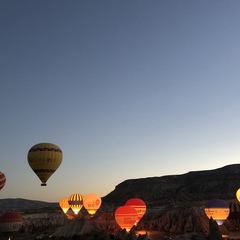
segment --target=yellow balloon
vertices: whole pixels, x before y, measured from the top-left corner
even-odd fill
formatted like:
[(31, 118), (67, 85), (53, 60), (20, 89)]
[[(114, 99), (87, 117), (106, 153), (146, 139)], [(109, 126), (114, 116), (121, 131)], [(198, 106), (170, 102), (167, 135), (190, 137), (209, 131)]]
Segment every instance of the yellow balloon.
[(75, 214), (79, 214), (78, 213), (81, 209), (83, 205), (83, 196), (80, 194), (73, 194), (68, 198), (68, 202), (71, 208)]
[(67, 212), (70, 207), (69, 203), (68, 202), (68, 197), (65, 197), (61, 198), (59, 202), (59, 206), (60, 206), (64, 213), (68, 213)]
[(100, 196), (99, 196), (96, 194), (86, 194), (88, 195), (84, 196), (83, 201), (83, 205), (90, 215), (91, 215), (95, 214), (98, 209), (100, 208), (101, 204), (101, 200)]
[(236, 197), (239, 202), (240, 202), (240, 187), (236, 192)]
[(62, 151), (57, 145), (50, 143), (40, 143), (35, 145), (29, 150), (27, 157), (28, 161), (28, 162), (30, 166), (35, 173), (42, 182), (41, 186), (46, 186), (47, 184), (46, 183), (47, 181), (51, 176), (58, 168), (62, 162), (62, 160), (63, 156)]

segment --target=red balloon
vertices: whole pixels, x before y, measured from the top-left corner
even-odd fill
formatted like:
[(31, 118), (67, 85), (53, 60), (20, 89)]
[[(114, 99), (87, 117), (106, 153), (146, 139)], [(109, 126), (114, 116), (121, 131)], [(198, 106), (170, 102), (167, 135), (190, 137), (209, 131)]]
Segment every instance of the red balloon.
[(19, 231), (23, 223), (23, 219), (20, 213), (16, 212), (4, 212), (0, 217), (0, 231), (3, 233), (11, 233)]
[(122, 206), (118, 208), (117, 208), (115, 212), (115, 219), (118, 224), (122, 229), (126, 229), (126, 230), (128, 233), (135, 224), (136, 224), (137, 218), (138, 217), (137, 212), (133, 207), (127, 206)]
[(1, 172), (0, 173), (0, 190), (4, 187), (6, 180), (6, 179), (5, 175)]
[(137, 212), (138, 216), (136, 224), (139, 222), (145, 213), (146, 211), (146, 206), (145, 202), (141, 199), (137, 198), (131, 198), (133, 199), (129, 199), (125, 204), (125, 206), (130, 206), (134, 208)]

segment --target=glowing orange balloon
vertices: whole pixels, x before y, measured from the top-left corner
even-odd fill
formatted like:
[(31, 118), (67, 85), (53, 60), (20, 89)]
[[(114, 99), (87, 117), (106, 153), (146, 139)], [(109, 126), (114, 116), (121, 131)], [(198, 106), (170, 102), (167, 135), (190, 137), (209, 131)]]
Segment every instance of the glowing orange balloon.
[(96, 213), (96, 211), (100, 208), (101, 204), (101, 199), (99, 195), (95, 194), (87, 194), (87, 195), (83, 197), (83, 205), (88, 212), (88, 213), (92, 215)]
[(129, 206), (135, 208), (135, 209), (137, 212), (138, 216), (136, 224), (139, 222), (145, 213), (146, 211), (146, 206), (145, 202), (141, 199), (137, 198), (131, 198), (133, 199), (129, 199), (125, 204), (125, 206)]
[(62, 161), (63, 155), (61, 150), (57, 145), (50, 143), (40, 143), (35, 145), (29, 150), (27, 158), (28, 158), (28, 162), (30, 166), (35, 173), (42, 182), (41, 186), (46, 186), (47, 184), (46, 183), (53, 173), (57, 170), (60, 165)]
[(61, 198), (59, 202), (59, 206), (60, 206), (64, 213), (68, 213), (67, 212), (70, 207), (69, 203), (68, 202), (68, 197), (63, 197), (65, 198)]
[(115, 219), (118, 224), (122, 229), (126, 229), (126, 230), (128, 233), (135, 224), (136, 224), (137, 218), (138, 217), (137, 212), (133, 207), (127, 206), (122, 206), (118, 208), (117, 208), (115, 212)]
[(6, 178), (4, 174), (5, 173), (0, 172), (0, 190), (4, 187), (6, 182)]
[(222, 225), (223, 223), (227, 218), (230, 212), (229, 206), (227, 202), (223, 200), (219, 199), (214, 199), (209, 201), (208, 201), (205, 206), (205, 212), (207, 216), (210, 219), (212, 216), (212, 219), (216, 221), (219, 224), (217, 225)]
[(81, 209), (83, 205), (83, 196), (80, 194), (73, 194), (68, 198), (68, 202), (71, 208), (75, 214), (79, 214), (78, 213)]
[(23, 219), (20, 213), (16, 212), (4, 212), (0, 217), (0, 232), (1, 232), (10, 237), (12, 234), (13, 233), (19, 231), (19, 230), (23, 224)]

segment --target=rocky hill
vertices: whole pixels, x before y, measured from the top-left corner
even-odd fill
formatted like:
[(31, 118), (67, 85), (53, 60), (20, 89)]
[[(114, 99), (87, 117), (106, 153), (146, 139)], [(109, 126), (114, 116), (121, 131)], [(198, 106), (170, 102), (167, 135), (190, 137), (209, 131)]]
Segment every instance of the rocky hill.
[(103, 198), (103, 202), (116, 205), (123, 205), (129, 198), (138, 197), (144, 200), (148, 206), (157, 206), (166, 205), (172, 203), (178, 203), (203, 201), (215, 198), (219, 198), (224, 200), (229, 199), (235, 199), (237, 189), (240, 188), (240, 164), (235, 164), (212, 170), (190, 172), (180, 175), (173, 175), (158, 177), (151, 177), (147, 178), (126, 180), (118, 185), (116, 187), (113, 191)]
[(58, 203), (52, 203), (41, 201), (36, 200), (32, 200), (17, 198), (16, 199), (12, 198), (8, 198), (6, 199), (0, 199), (0, 211), (15, 211), (40, 210), (44, 211), (46, 209), (58, 209), (59, 207)]
[[(161, 239), (167, 239), (166, 236), (170, 236), (175, 239), (206, 239), (209, 233), (209, 220), (206, 216), (204, 210), (204, 205), (207, 200), (218, 198), (225, 200), (228, 202), (233, 201), (237, 202), (235, 193), (240, 186), (240, 164), (235, 164), (212, 170), (190, 172), (186, 174), (127, 180), (117, 185), (115, 189), (106, 196), (102, 198), (102, 205), (93, 218), (90, 218), (85, 209), (82, 209), (78, 216), (73, 216), (70, 211), (66, 216), (59, 208), (58, 203), (50, 203), (20, 199), (4, 199), (0, 200), (0, 209), (24, 210), (24, 224), (18, 236), (18, 239), (34, 239), (43, 233), (45, 240), (50, 236), (57, 239), (84, 239), (88, 240), (93, 239), (113, 239), (118, 240), (122, 239), (137, 240), (135, 233), (129, 235), (121, 231), (114, 218), (114, 212), (118, 206), (124, 205), (127, 200), (134, 197), (142, 198), (146, 202), (147, 208), (147, 212), (139, 223), (134, 229), (134, 231), (148, 234), (137, 238), (150, 240)], [(231, 233), (238, 234), (240, 227), (240, 221), (236, 224), (227, 219), (221, 227), (221, 230), (224, 234), (231, 235)], [(41, 209), (33, 213), (28, 209)], [(48, 210), (44, 213), (44, 209)]]

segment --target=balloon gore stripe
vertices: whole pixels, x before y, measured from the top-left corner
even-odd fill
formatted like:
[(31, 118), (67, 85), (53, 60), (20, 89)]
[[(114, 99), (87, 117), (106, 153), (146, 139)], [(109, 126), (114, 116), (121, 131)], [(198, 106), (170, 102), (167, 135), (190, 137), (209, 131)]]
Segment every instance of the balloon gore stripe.
[(52, 169), (35, 169), (34, 172), (37, 173), (53, 173), (56, 171)]
[(70, 200), (68, 201), (69, 205), (82, 205), (83, 203), (83, 201), (81, 200)]
[(38, 147), (36, 148), (32, 148), (28, 151), (30, 152), (43, 151), (49, 151), (58, 152), (62, 153), (61, 149), (54, 148), (50, 148), (44, 147), (45, 148)]
[(4, 174), (1, 172), (0, 173), (0, 190), (3, 188), (6, 182), (6, 178)]

